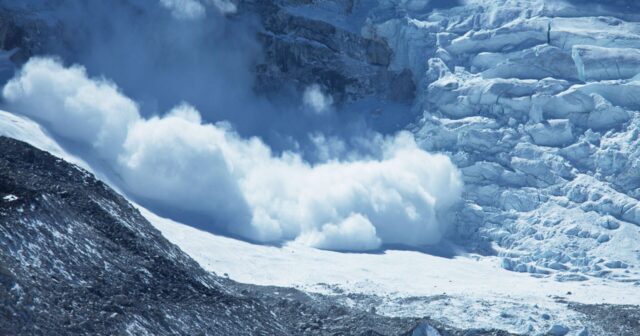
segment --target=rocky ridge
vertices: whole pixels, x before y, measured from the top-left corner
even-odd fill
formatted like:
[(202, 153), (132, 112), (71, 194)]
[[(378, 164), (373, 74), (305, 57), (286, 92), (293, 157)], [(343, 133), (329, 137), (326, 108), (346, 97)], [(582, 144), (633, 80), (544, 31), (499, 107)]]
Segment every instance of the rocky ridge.
[[(2, 136), (0, 144), (0, 333), (10, 335), (238, 335), (421, 335), (419, 330), (429, 330), (428, 335), (467, 335), (466, 331), (418, 318), (391, 318), (378, 315), (374, 312), (345, 306), (328, 297), (309, 294), (293, 289), (240, 284), (205, 271), (176, 246), (170, 243), (125, 199), (85, 170), (22, 142)], [(501, 331), (479, 330), (472, 335), (509, 335)]]

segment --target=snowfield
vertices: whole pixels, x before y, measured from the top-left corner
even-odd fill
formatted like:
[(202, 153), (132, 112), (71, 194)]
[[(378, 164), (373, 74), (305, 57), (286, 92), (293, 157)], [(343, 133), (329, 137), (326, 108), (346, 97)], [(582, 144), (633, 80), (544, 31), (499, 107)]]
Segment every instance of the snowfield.
[(211, 234), (156, 215), (140, 207), (141, 212), (168, 239), (192, 257), (205, 269), (241, 282), (254, 284), (293, 287), (306, 291), (334, 295), (348, 304), (358, 304), (357, 299), (344, 298), (346, 294), (364, 294), (379, 297), (370, 303), (380, 313), (392, 316), (427, 316), (448, 322), (456, 326), (470, 328), (498, 328), (518, 333), (543, 332), (555, 324), (565, 325), (576, 331), (581, 331), (578, 313), (567, 308), (563, 300), (580, 303), (640, 305), (640, 290), (632, 283), (618, 282), (592, 277), (580, 282), (560, 282), (550, 278), (537, 278), (525, 273), (510, 272), (502, 268), (500, 258), (469, 255), (448, 258), (414, 251), (388, 250), (381, 253), (344, 253), (320, 250), (293, 243), (281, 247), (257, 245)]

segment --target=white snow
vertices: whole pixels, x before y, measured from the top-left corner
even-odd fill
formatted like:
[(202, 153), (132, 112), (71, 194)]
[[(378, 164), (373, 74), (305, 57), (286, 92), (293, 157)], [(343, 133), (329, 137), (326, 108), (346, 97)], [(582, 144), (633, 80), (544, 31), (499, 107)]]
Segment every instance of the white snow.
[[(437, 220), (442, 203), (447, 210), (458, 197), (460, 183), (437, 185), (438, 180), (459, 181), (449, 161), (422, 151), (445, 153), (459, 167), (464, 180), (463, 205), (455, 215), (452, 235), (473, 244), (485, 237), (495, 243), (505, 269), (572, 278), (574, 273), (636, 282), (639, 276), (636, 238), (640, 221), (639, 135), (640, 125), (640, 77), (636, 76), (640, 26), (633, 13), (612, 13), (609, 7), (550, 0), (466, 0), (463, 5), (431, 12), (426, 1), (361, 1), (355, 4), (340, 0), (319, 4), (291, 5), (286, 8), (290, 13), (329, 22), (372, 39), (386, 39), (394, 55), (390, 67), (395, 70), (411, 69), (419, 87), (414, 109), (425, 116), (412, 127), (418, 145), (405, 135), (375, 143), (374, 147), (403, 142), (409, 150), (401, 156), (397, 147), (378, 160), (335, 162), (327, 155), (327, 164), (310, 165), (294, 152), (277, 156), (258, 139), (243, 139), (227, 125), (203, 123), (196, 110), (183, 104), (163, 117), (142, 119), (135, 102), (123, 95), (114, 83), (89, 77), (81, 66), (66, 67), (46, 59), (32, 60), (2, 91), (9, 106), (42, 122), (53, 132), (89, 146), (108, 161), (132, 195), (155, 200), (164, 206), (201, 212), (219, 220), (216, 228), (264, 242), (295, 241), (337, 250), (374, 249), (385, 243), (434, 244), (449, 225)], [(331, 105), (328, 93), (311, 87), (307, 104), (319, 111)], [(611, 271), (602, 265), (619, 262), (631, 265), (625, 272)], [(625, 250), (615, 247), (625, 241)], [(31, 137), (23, 129), (21, 137)]]
[(4, 136), (16, 139), (28, 143), (37, 148), (48, 152), (69, 162), (77, 165), (88, 170), (88, 165), (82, 160), (75, 156), (70, 154), (61, 147), (40, 125), (25, 117), (8, 112), (0, 110), (0, 136)]
[(574, 45), (572, 52), (572, 56), (577, 66), (580, 79), (584, 81), (602, 80), (625, 79), (632, 78), (640, 73), (640, 50), (628, 48), (607, 48), (595, 46), (588, 46)]
[(312, 109), (314, 113), (320, 115), (325, 114), (329, 112), (331, 108), (333, 103), (333, 99), (331, 96), (324, 93), (319, 85), (315, 84), (307, 87), (303, 95), (303, 101), (306, 105)]
[[(496, 257), (481, 257), (473, 255), (445, 258), (414, 251), (389, 250), (379, 254), (343, 253), (315, 249), (301, 244), (291, 243), (281, 247), (256, 245), (208, 233), (158, 216), (139, 206), (143, 215), (171, 241), (192, 257), (205, 269), (220, 274), (227, 274), (231, 279), (245, 283), (293, 287), (308, 291), (336, 295), (342, 291), (377, 295), (383, 299), (376, 310), (380, 313), (397, 316), (417, 316), (428, 315), (449, 320), (457, 325), (473, 327), (503, 327), (512, 331), (525, 332), (530, 323), (535, 330), (548, 330), (553, 323), (563, 323), (578, 328), (571, 320), (577, 314), (556, 301), (554, 297), (563, 297), (570, 301), (585, 303), (640, 304), (640, 290), (632, 284), (591, 277), (583, 282), (559, 282), (549, 278), (537, 278), (525, 273), (510, 272), (500, 267), (501, 259)], [(535, 323), (526, 319), (548, 312), (552, 317), (549, 321), (539, 318)], [(511, 319), (499, 318), (505, 311), (512, 315)], [(436, 299), (446, 293), (447, 299)]]
[(201, 19), (207, 15), (207, 7), (211, 6), (221, 13), (226, 14), (235, 13), (237, 9), (236, 5), (233, 1), (227, 0), (207, 0), (203, 1), (197, 0), (159, 0), (160, 4), (171, 12), (171, 13), (176, 19), (183, 20), (196, 20)]
[[(466, 0), (462, 6), (430, 12), (425, 1), (390, 0), (349, 2), (339, 0), (288, 7), (291, 13), (330, 23), (373, 39), (385, 38), (393, 52), (392, 70), (411, 69), (418, 85), (415, 109), (424, 117), (411, 128), (421, 149), (447, 154), (460, 169), (464, 183), (463, 204), (456, 214), (453, 236), (473, 246), (481, 239), (489, 239), (498, 256), (484, 257), (473, 255), (445, 258), (413, 251), (388, 251), (376, 254), (340, 253), (312, 249), (308, 245), (339, 250), (376, 249), (382, 242), (397, 241), (392, 229), (398, 217), (407, 224), (423, 206), (405, 193), (393, 194), (399, 187), (411, 186), (412, 176), (397, 183), (376, 186), (360, 176), (363, 170), (330, 163), (321, 171), (301, 163), (298, 156), (276, 158), (255, 139), (240, 139), (224, 125), (203, 125), (197, 113), (179, 109), (166, 117), (137, 121), (132, 133), (94, 139), (105, 122), (88, 123), (91, 127), (75, 129), (78, 138), (96, 144), (127, 141), (127, 148), (119, 162), (145, 169), (122, 174), (131, 184), (146, 183), (160, 189), (137, 191), (143, 196), (168, 195), (169, 204), (182, 194), (194, 197), (184, 202), (202, 209), (229, 199), (237, 201), (234, 187), (220, 200), (207, 193), (227, 181), (214, 173), (199, 194), (195, 180), (174, 184), (167, 178), (186, 172), (200, 180), (211, 170), (201, 170), (201, 153), (219, 155), (209, 164), (231, 174), (251, 172), (238, 188), (253, 210), (252, 219), (261, 225), (257, 236), (287, 237), (291, 242), (282, 247), (254, 245), (206, 233), (142, 211), (169, 238), (206, 268), (242, 282), (287, 286), (336, 295), (341, 291), (379, 295), (378, 311), (390, 315), (428, 315), (463, 326), (500, 328), (527, 334), (579, 329), (577, 314), (555, 299), (559, 296), (584, 303), (640, 304), (640, 75), (640, 26), (638, 14), (611, 10), (609, 6), (556, 0)], [(47, 150), (64, 153), (35, 123), (0, 111), (0, 132), (30, 141)], [(310, 89), (305, 103), (316, 112), (332, 107), (329, 93)], [(83, 74), (77, 81), (94, 91), (115, 95), (114, 85), (92, 81)], [(341, 181), (351, 181), (347, 198), (332, 203), (329, 185), (342, 185)], [(70, 95), (69, 115), (86, 113), (86, 95)], [(377, 216), (366, 209), (400, 209), (400, 218), (389, 211)], [(95, 109), (106, 120), (112, 117), (107, 105)], [(21, 85), (15, 85), (7, 98), (20, 98)], [(316, 181), (308, 194), (295, 186)], [(400, 231), (404, 242), (417, 231)], [(26, 104), (46, 102), (27, 95)], [(428, 168), (421, 166), (412, 175), (421, 176)], [(68, 134), (67, 122), (56, 125)], [(246, 160), (254, 153), (265, 160)], [(166, 175), (149, 173), (154, 167)], [(201, 144), (226, 143), (212, 148)]]
[(11, 202), (15, 201), (19, 199), (18, 197), (12, 194), (11, 194), (4, 196), (2, 199), (6, 202)]
[(160, 0), (160, 4), (164, 7), (171, 11), (172, 14), (175, 18), (185, 20), (192, 20), (199, 19), (203, 18), (206, 14), (206, 10), (203, 4), (196, 0)]
[[(420, 83), (416, 108), (425, 115), (414, 129), (421, 146), (430, 151), (447, 153), (461, 170), (465, 182), (464, 205), (458, 213), (455, 235), (473, 244), (482, 236), (495, 243), (505, 269), (554, 277), (559, 280), (580, 279), (586, 275), (632, 282), (640, 281), (640, 222), (640, 181), (638, 177), (640, 152), (640, 83), (638, 54), (640, 22), (627, 3), (603, 4), (548, 0), (466, 0), (459, 6), (432, 12), (405, 6), (406, 2), (389, 0), (398, 6), (374, 5), (362, 29), (364, 36), (386, 38), (394, 53), (393, 68), (413, 70)], [(631, 264), (625, 271), (605, 265)]]

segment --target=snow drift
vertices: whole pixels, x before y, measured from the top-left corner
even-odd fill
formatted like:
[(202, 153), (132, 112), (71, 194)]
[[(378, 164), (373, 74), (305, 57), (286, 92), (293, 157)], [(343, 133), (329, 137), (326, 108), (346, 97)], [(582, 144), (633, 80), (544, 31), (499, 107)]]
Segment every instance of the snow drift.
[(381, 138), (381, 152), (377, 155), (345, 161), (331, 160), (321, 164), (309, 164), (297, 153), (288, 151), (276, 156), (259, 138), (241, 138), (228, 123), (203, 123), (199, 111), (185, 103), (177, 106), (165, 115), (148, 118), (142, 117), (136, 103), (120, 92), (116, 85), (104, 79), (90, 79), (81, 66), (65, 67), (55, 60), (47, 58), (34, 58), (3, 88), (3, 97), (11, 110), (25, 115), (41, 123), (58, 136), (88, 146), (121, 177), (120, 186), (134, 198), (152, 201), (164, 206), (204, 215), (211, 224), (210, 230), (226, 233), (261, 242), (274, 242), (297, 240), (318, 248), (338, 250), (373, 250), (384, 244), (420, 245), (437, 243), (446, 231), (447, 214), (460, 197), (462, 185), (458, 170), (446, 156), (430, 154), (418, 148), (412, 136), (407, 132)]

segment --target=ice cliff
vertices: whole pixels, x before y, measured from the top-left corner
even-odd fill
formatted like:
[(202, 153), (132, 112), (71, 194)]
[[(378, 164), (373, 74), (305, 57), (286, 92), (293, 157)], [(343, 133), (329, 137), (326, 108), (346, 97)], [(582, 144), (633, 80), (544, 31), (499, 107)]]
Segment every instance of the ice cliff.
[(462, 170), (465, 184), (464, 203), (459, 210), (453, 236), (472, 250), (489, 253), (493, 250), (503, 257), (503, 267), (513, 271), (533, 273), (542, 276), (554, 275), (558, 280), (584, 280), (589, 275), (637, 282), (640, 253), (640, 148), (638, 141), (640, 126), (640, 51), (640, 15), (633, 14), (637, 8), (631, 1), (611, 3), (537, 0), (470, 0), (442, 6), (424, 1), (291, 1), (283, 8), (288, 13), (327, 23), (375, 41), (383, 41), (393, 53), (388, 63), (391, 71), (411, 73), (416, 84), (414, 108), (419, 120), (410, 127), (426, 150), (447, 153)]

